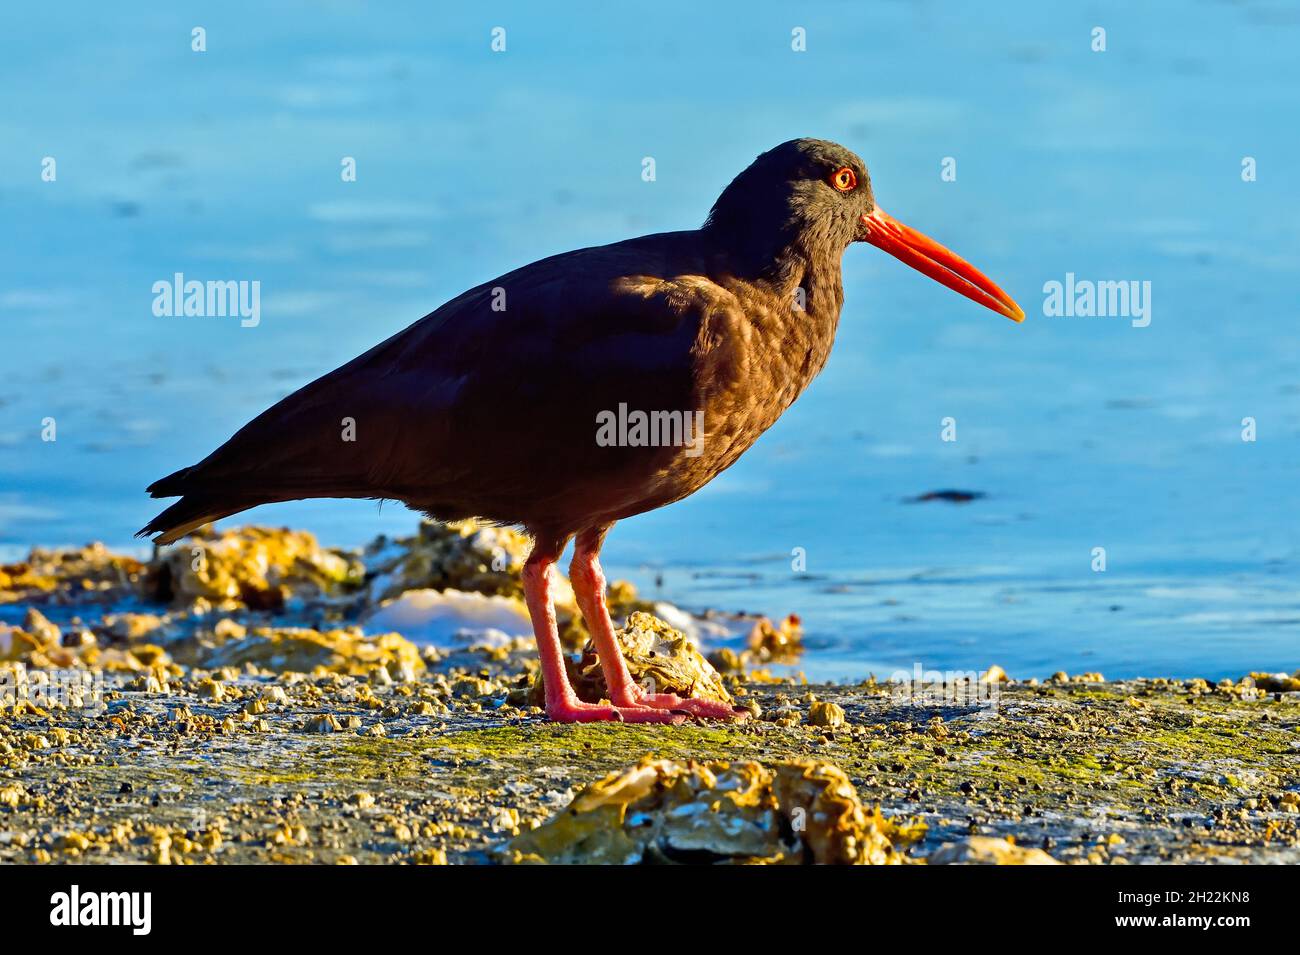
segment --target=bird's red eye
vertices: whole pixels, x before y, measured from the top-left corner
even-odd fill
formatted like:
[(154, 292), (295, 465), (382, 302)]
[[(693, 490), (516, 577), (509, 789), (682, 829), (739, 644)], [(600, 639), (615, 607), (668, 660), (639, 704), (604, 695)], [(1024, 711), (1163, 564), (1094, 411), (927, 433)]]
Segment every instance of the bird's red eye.
[(857, 183), (856, 175), (850, 167), (842, 167), (833, 173), (830, 178), (830, 184), (839, 191), (846, 192), (851, 190), (856, 187)]

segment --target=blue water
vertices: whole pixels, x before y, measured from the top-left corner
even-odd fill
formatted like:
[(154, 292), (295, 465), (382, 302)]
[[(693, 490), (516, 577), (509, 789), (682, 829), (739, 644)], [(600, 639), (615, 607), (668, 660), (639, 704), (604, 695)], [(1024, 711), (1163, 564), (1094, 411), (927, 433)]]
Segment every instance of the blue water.
[[(466, 287), (555, 251), (698, 224), (720, 189), (759, 151), (800, 134), (840, 140), (867, 159), (881, 206), (966, 255), (1016, 297), (1029, 314), (1022, 327), (981, 309), (865, 245), (845, 256), (846, 304), (835, 354), (812, 389), (738, 465), (689, 501), (619, 525), (607, 546), (607, 568), (687, 606), (802, 613), (809, 628), (808, 673), (839, 678), (913, 667), (957, 669), (1000, 663), (1017, 677), (1067, 671), (1217, 677), (1300, 667), (1296, 480), (1300, 454), (1300, 355), (1297, 320), (1300, 10), (1284, 3), (937, 4), (933, 3), (544, 5), (299, 3), (4, 5), (0, 19), (0, 548), (103, 540), (118, 547), (154, 512), (143, 485), (202, 456), (270, 402), (404, 326)], [(262, 320), (154, 317), (151, 286), (175, 274), (262, 282)], [(247, 519), (313, 528), (329, 543), (353, 544), (415, 523), (399, 505), (313, 501), (255, 511)], [(1151, 282), (1151, 322), (1043, 315), (1043, 286), (1070, 273), (1085, 279)], [(941, 487), (985, 492), (969, 505), (903, 502)], [(190, 51), (192, 27), (207, 29), (207, 52)], [(356, 157), (357, 182), (341, 181), (343, 156)], [(506, 28), (506, 52), (490, 51), (492, 27)], [(940, 441), (941, 419), (956, 418), (957, 441)], [(790, 50), (793, 27), (806, 28), (807, 51)], [(1256, 419), (1257, 441), (1241, 441), (1242, 418)], [(1256, 159), (1257, 181), (1242, 181), (1242, 157)], [(1093, 27), (1106, 28), (1106, 52), (1091, 50)], [(57, 180), (41, 181), (43, 157), (55, 157)], [(57, 441), (41, 441), (43, 418), (56, 419)], [(656, 182), (641, 180), (644, 156), (656, 159)], [(944, 157), (956, 159), (956, 181), (940, 178)], [(794, 548), (806, 553), (806, 574), (791, 569)]]

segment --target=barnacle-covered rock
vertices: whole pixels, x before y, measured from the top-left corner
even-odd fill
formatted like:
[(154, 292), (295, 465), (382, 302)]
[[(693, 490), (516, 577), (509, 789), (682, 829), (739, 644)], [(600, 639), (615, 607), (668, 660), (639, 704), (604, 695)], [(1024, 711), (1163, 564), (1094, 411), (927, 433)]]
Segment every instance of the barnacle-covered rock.
[(62, 632), (58, 626), (52, 622), (36, 608), (30, 607), (26, 612), (22, 628), (43, 646), (48, 647), (58, 647), (62, 641)]
[(0, 623), (0, 660), (24, 663), (36, 667), (62, 667), (71, 666), (77, 657), (74, 648), (62, 646), (61, 630), (34, 607), (29, 607), (21, 627)]
[(145, 640), (155, 640), (165, 637), (169, 630), (167, 618), (153, 614), (130, 612), (124, 612), (104, 615), (95, 629), (112, 642), (123, 642), (132, 644)]
[(757, 668), (770, 664), (792, 664), (797, 662), (804, 650), (801, 619), (796, 615), (791, 613), (778, 626), (766, 617), (759, 618), (754, 624), (749, 634), (746, 647), (738, 653), (731, 648), (722, 647), (709, 654), (709, 662), (720, 672), (742, 676), (748, 675)]
[(97, 645), (86, 646), (79, 654), (79, 659), (85, 666), (101, 669), (107, 672), (120, 673), (139, 673), (160, 669), (169, 670), (175, 675), (179, 675), (179, 669), (175, 668), (167, 652), (157, 645), (142, 643), (127, 647), (111, 646), (101, 648)]
[(172, 652), (180, 662), (209, 669), (224, 667), (241, 668), (249, 664), (276, 672), (325, 672), (358, 676), (368, 675), (374, 667), (383, 666), (395, 677), (408, 678), (425, 670), (425, 665), (416, 646), (397, 633), (368, 636), (356, 627), (325, 631), (291, 627), (264, 627), (242, 632), (242, 628), (227, 628), (223, 631), (233, 634), (222, 642), (215, 634), (212, 640), (196, 639), (173, 644)]
[(62, 604), (77, 604), (94, 601), (109, 601), (133, 594), (146, 573), (145, 564), (133, 557), (111, 553), (99, 542), (80, 548), (32, 549), (25, 561), (0, 566), (0, 604), (45, 601)]
[(626, 619), (632, 613), (638, 611), (653, 613), (657, 606), (652, 602), (641, 598), (634, 584), (625, 580), (615, 580), (608, 583), (606, 597), (608, 610), (614, 620)]
[(747, 649), (750, 665), (770, 663), (787, 664), (796, 662), (803, 653), (802, 624), (798, 615), (789, 613), (779, 626), (766, 617), (760, 618), (755, 624), (749, 636)]
[[(700, 653), (688, 637), (651, 614), (643, 611), (635, 611), (628, 616), (627, 626), (616, 630), (616, 637), (633, 680), (651, 692), (676, 694), (685, 698), (709, 699), (729, 704), (733, 701), (720, 675)], [(608, 697), (608, 690), (594, 645), (588, 642), (578, 663), (570, 671), (571, 682), (581, 700), (595, 703)], [(544, 683), (540, 671), (533, 685), (531, 699), (536, 706), (544, 701)]]
[(309, 733), (333, 733), (343, 731), (343, 726), (333, 714), (325, 713), (308, 718), (303, 725), (303, 731)]
[(973, 836), (956, 843), (947, 843), (935, 851), (927, 861), (932, 864), (990, 865), (1060, 865), (1058, 861), (1041, 849), (1019, 846), (1005, 839), (981, 836)]
[(1266, 692), (1293, 692), (1300, 691), (1300, 670), (1294, 674), (1258, 672), (1249, 674), (1249, 679), (1253, 681), (1255, 687)]
[(843, 726), (846, 718), (844, 709), (837, 703), (826, 701), (814, 701), (809, 707), (807, 721), (809, 725), (834, 728)]
[(66, 633), (33, 607), (29, 607), (21, 627), (13, 627), (0, 622), (0, 661), (19, 663), (34, 668), (95, 668), (109, 672), (126, 673), (138, 672), (160, 663), (167, 664), (166, 654), (157, 646), (141, 643), (127, 647), (101, 644), (90, 630), (73, 628)]
[(378, 538), (366, 548), (365, 564), (373, 578), (370, 590), (372, 600), (377, 602), (413, 589), (455, 590), (506, 596), (523, 596), (522, 569), (532, 547), (527, 536), (513, 529), (468, 520), (445, 524), (429, 521), (422, 522), (416, 535), (398, 539)]
[(290, 599), (310, 600), (341, 593), (360, 586), (366, 573), (360, 557), (338, 550), (321, 547), (309, 532), (251, 526), (218, 533), (205, 528), (161, 551), (150, 566), (150, 597), (186, 605), (201, 598), (222, 607), (246, 607), (262, 610), (281, 610)]
[(631, 768), (610, 775), (582, 790), (571, 803), (546, 823), (513, 839), (505, 849), (506, 860), (514, 863), (595, 864), (687, 863), (702, 864), (887, 864), (905, 861), (902, 850), (924, 834), (923, 824), (900, 825), (862, 806), (848, 777), (834, 764), (810, 759), (778, 763), (769, 767), (755, 762), (684, 763), (646, 758)]

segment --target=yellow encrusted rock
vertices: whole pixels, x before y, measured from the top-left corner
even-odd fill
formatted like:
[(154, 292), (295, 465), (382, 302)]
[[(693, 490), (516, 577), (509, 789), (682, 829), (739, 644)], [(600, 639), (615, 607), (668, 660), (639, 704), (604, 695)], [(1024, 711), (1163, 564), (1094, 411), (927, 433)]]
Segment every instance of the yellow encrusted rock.
[(321, 671), (365, 677), (376, 665), (385, 667), (393, 678), (407, 678), (424, 670), (425, 665), (416, 646), (397, 633), (367, 636), (358, 628), (319, 631), (309, 628), (261, 627), (215, 645), (203, 643), (175, 646), (176, 657), (186, 664), (211, 669), (223, 667), (243, 668), (249, 664), (276, 672), (311, 673)]
[(956, 843), (947, 843), (935, 851), (928, 859), (930, 864), (995, 865), (1059, 865), (1059, 862), (1041, 849), (1021, 847), (1005, 839), (981, 836), (973, 836)]
[(614, 773), (584, 788), (565, 809), (537, 828), (517, 836), (505, 848), (506, 860), (518, 864), (630, 864), (653, 863), (758, 864), (891, 864), (905, 861), (902, 849), (925, 834), (923, 824), (900, 825), (864, 808), (847, 776), (831, 763), (809, 759), (764, 766), (756, 762), (685, 763), (647, 758), (628, 769)]
[[(634, 610), (629, 616), (626, 626), (616, 631), (616, 637), (632, 678), (638, 684), (655, 693), (672, 693), (683, 697), (713, 700), (729, 704), (734, 703), (720, 675), (700, 653), (686, 635), (649, 613)], [(608, 698), (608, 690), (594, 645), (588, 642), (578, 663), (570, 668), (570, 678), (580, 699), (592, 703)], [(544, 682), (539, 671), (529, 697), (535, 706), (544, 702)]]
[(220, 606), (278, 610), (291, 598), (312, 599), (360, 587), (366, 572), (360, 556), (322, 547), (309, 532), (251, 526), (217, 533), (206, 528), (160, 551), (150, 567), (151, 597), (184, 605), (201, 599)]

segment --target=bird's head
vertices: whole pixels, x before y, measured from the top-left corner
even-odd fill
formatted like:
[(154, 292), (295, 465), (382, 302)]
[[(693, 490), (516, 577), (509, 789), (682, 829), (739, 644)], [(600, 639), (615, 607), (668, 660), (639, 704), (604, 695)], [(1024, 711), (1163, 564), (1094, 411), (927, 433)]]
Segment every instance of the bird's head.
[(730, 183), (712, 207), (705, 228), (724, 238), (728, 243), (761, 256), (792, 248), (807, 256), (840, 255), (855, 240), (871, 243), (953, 290), (1018, 322), (1025, 314), (1009, 296), (973, 266), (932, 239), (890, 217), (876, 204), (866, 166), (855, 153), (831, 141), (797, 138), (763, 153)]

